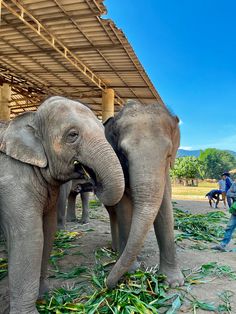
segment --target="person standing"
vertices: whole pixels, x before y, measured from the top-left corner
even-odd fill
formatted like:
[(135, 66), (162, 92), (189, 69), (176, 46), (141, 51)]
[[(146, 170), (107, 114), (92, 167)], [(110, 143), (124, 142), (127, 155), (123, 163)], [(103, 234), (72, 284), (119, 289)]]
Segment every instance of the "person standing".
[(225, 192), (226, 187), (226, 183), (223, 177), (223, 175), (221, 175), (221, 179), (218, 181), (219, 189), (219, 191), (220, 189), (222, 193), (221, 196), (222, 194), (222, 199), (224, 206), (225, 209), (226, 207), (226, 190)]
[(226, 194), (227, 198), (227, 203), (228, 201), (228, 197), (230, 200), (230, 207), (232, 204), (232, 202), (236, 202), (236, 182), (233, 182), (228, 190)]
[(233, 182), (231, 178), (230, 179), (230, 174), (228, 172), (224, 172), (222, 175), (222, 176), (225, 181), (225, 189), (227, 201), (228, 207), (230, 207), (232, 203), (231, 198), (231, 197), (227, 195), (227, 193), (231, 186)]
[(236, 206), (234, 206), (236, 203), (236, 182), (233, 182), (230, 187), (227, 193), (233, 201), (233, 204), (230, 209), (231, 215), (230, 219), (225, 230), (224, 238), (222, 240), (219, 244), (213, 247), (212, 248), (212, 249), (222, 251), (226, 251), (226, 247), (231, 240), (232, 239), (232, 235), (234, 231), (236, 228)]

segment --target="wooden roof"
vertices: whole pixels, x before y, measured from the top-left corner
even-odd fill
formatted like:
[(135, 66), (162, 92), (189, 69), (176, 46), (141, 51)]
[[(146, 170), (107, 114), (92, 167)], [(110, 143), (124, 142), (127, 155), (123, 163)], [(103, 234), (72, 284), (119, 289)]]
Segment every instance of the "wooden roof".
[(157, 102), (163, 103), (160, 97), (134, 52), (123, 32), (117, 28), (113, 21), (100, 17), (107, 12), (102, 0), (2, 0), (1, 15), (0, 46), (0, 84), (6, 82), (12, 85), (11, 116), (27, 110), (35, 110), (42, 100), (50, 95), (63, 95), (73, 99), (77, 99), (86, 104), (99, 116), (101, 112), (102, 91), (112, 87), (115, 91), (115, 110), (118, 111), (126, 99), (136, 99), (145, 104)]

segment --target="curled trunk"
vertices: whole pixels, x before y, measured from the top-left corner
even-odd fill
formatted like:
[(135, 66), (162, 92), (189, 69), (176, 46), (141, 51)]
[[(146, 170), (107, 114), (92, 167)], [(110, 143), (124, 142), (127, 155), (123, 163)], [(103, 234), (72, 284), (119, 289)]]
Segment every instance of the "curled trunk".
[(84, 159), (86, 161), (85, 165), (89, 167), (95, 172), (97, 179), (97, 186), (95, 192), (98, 197), (104, 205), (112, 206), (119, 202), (123, 195), (124, 191), (124, 178), (122, 169), (119, 161), (115, 153), (110, 145), (105, 140), (101, 139), (93, 139), (87, 144), (87, 148), (83, 150), (86, 151), (86, 155)]

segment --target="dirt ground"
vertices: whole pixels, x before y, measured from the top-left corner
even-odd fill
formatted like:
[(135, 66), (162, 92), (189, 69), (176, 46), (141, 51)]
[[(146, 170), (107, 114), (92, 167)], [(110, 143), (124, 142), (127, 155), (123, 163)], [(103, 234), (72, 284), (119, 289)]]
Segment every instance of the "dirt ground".
[[(108, 216), (103, 206), (91, 211), (90, 223), (86, 225), (81, 225), (77, 223), (71, 223), (67, 224), (67, 230), (82, 231), (82, 236), (75, 241), (80, 247), (72, 250), (79, 250), (82, 255), (67, 255), (58, 262), (58, 263), (63, 270), (68, 270), (76, 265), (90, 267), (94, 267), (95, 260), (94, 255), (95, 250), (104, 247), (109, 247), (111, 243), (111, 239)], [(212, 244), (209, 242), (208, 249), (203, 251), (191, 248), (193, 242), (189, 240), (183, 240), (177, 248), (178, 259), (182, 269), (192, 269), (208, 262), (217, 262), (223, 265), (228, 265), (236, 272), (236, 252), (218, 252), (211, 249)], [(216, 305), (220, 303), (219, 294), (226, 290), (230, 290), (236, 293), (236, 280), (231, 280), (227, 278), (217, 278), (207, 283), (191, 286), (191, 293), (199, 299), (203, 301), (212, 302)], [(154, 233), (154, 231), (150, 230), (143, 249), (140, 255), (143, 267), (152, 267), (159, 263), (159, 254)], [(206, 201), (174, 200), (177, 208), (189, 211), (193, 213), (204, 213), (211, 210)], [(7, 314), (8, 292), (7, 276), (0, 281), (0, 314)], [(50, 289), (64, 285), (73, 285), (74, 279), (67, 280), (55, 279), (50, 279)], [(232, 313), (236, 313), (236, 299), (234, 295), (231, 300)], [(193, 313), (188, 309), (187, 305), (183, 305), (177, 313)], [(3, 246), (0, 246), (0, 257), (6, 256)], [(209, 311), (197, 310), (197, 313), (210, 313)], [(231, 244), (231, 248), (235, 246), (235, 238)], [(82, 215), (79, 211), (77, 215)]]

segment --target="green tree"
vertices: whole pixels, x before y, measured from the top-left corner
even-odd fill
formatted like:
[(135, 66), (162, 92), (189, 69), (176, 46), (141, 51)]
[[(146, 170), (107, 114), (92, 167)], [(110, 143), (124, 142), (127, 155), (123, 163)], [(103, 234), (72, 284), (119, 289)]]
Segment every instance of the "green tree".
[(175, 163), (173, 169), (171, 169), (170, 174), (172, 178), (183, 179), (193, 179), (202, 177), (203, 167), (202, 168), (202, 163), (198, 158), (191, 156), (188, 156), (184, 157), (180, 157), (175, 160)]
[(200, 161), (203, 165), (203, 173), (204, 178), (217, 179), (219, 179), (219, 177), (223, 172), (228, 171), (236, 167), (236, 158), (230, 153), (226, 151), (220, 150), (213, 148), (209, 148), (201, 152), (199, 158)]

